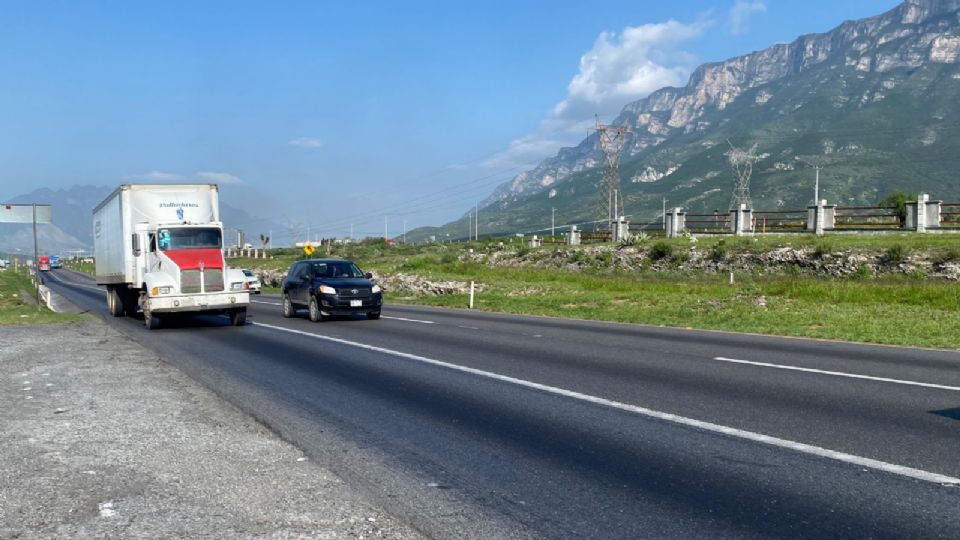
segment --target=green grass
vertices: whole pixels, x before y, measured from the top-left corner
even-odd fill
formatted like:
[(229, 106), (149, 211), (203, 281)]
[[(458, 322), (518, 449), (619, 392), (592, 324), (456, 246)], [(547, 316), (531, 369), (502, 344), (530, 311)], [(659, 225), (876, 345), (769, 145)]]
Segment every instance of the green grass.
[(38, 310), (36, 304), (25, 303), (21, 298), (20, 291), (26, 291), (30, 296), (34, 294), (34, 285), (24, 271), (16, 272), (12, 269), (0, 271), (0, 325), (47, 323), (60, 323), (73, 322), (86, 319), (87, 315), (55, 313), (43, 306)]
[[(641, 270), (629, 273), (614, 271), (600, 260), (595, 271), (574, 271), (528, 267), (494, 267), (460, 260), (470, 250), (487, 253), (498, 250), (528, 251), (528, 257), (553, 253), (554, 245), (532, 250), (511, 239), (494, 239), (464, 244), (437, 244), (388, 248), (381, 243), (336, 247), (330, 255), (352, 259), (364, 269), (384, 274), (411, 273), (435, 280), (477, 281), (484, 288), (475, 298), (475, 308), (483, 310), (573, 318), (914, 346), (960, 349), (960, 285), (918, 274), (875, 277), (869, 267), (851, 279), (834, 279), (789, 272), (772, 276), (735, 275), (735, 284), (729, 285), (727, 275), (663, 273)], [(734, 253), (761, 252), (782, 247), (809, 248), (818, 259), (838, 250), (868, 250), (885, 254), (888, 259), (901, 259), (909, 252), (926, 250), (942, 261), (960, 261), (960, 235), (878, 234), (874, 235), (772, 235), (752, 237), (700, 237), (695, 244), (686, 239), (651, 239), (650, 245), (658, 244), (663, 257), (683, 257), (693, 245), (719, 258)], [(387, 302), (456, 307), (467, 307), (467, 295), (416, 297), (405, 291), (388, 291)], [(231, 259), (231, 265), (285, 269), (299, 254), (291, 250), (276, 253), (274, 259)], [(586, 260), (588, 256), (583, 249), (573, 251), (569, 261)]]

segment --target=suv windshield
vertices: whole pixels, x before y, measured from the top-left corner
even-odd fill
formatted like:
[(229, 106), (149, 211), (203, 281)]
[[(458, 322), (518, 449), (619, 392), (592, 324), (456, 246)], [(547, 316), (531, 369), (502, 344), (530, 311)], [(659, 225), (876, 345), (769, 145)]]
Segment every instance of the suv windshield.
[(184, 249), (220, 249), (222, 246), (221, 231), (217, 228), (174, 228), (170, 229), (160, 229), (158, 232), (158, 246), (161, 251)]
[(320, 278), (364, 278), (363, 273), (352, 262), (346, 261), (340, 262), (319, 262), (311, 263), (311, 268), (313, 276)]

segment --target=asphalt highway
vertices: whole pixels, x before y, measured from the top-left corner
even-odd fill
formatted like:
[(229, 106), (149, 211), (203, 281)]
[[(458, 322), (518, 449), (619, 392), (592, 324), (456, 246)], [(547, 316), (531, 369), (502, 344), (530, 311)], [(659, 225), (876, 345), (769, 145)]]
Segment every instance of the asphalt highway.
[(246, 327), (228, 327), (226, 317), (188, 317), (151, 332), (139, 320), (108, 317), (103, 294), (87, 276), (60, 269), (47, 276), (47, 284), (252, 415), (363, 490), (384, 507), (434, 538), (960, 538), (960, 353), (521, 316), (407, 306), (386, 305), (381, 320), (343, 319), (320, 323), (281, 317), (278, 296), (254, 295)]

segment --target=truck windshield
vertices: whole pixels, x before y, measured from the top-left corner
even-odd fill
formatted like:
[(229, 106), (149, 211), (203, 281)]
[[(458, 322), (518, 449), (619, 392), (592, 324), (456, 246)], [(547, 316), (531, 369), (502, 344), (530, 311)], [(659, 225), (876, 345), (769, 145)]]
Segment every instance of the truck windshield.
[(172, 228), (170, 229), (160, 229), (157, 234), (158, 242), (158, 246), (161, 251), (185, 249), (220, 249), (222, 245), (221, 231), (217, 228)]

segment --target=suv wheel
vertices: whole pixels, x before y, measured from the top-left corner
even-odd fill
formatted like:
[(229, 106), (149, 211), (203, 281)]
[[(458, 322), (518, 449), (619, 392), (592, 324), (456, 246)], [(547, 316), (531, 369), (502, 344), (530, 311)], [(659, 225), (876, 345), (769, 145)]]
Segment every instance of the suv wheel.
[(288, 293), (283, 293), (282, 298), (282, 311), (283, 317), (287, 318), (291, 318), (295, 316), (295, 310), (289, 297)]
[(316, 297), (311, 297), (309, 303), (309, 319), (313, 322), (318, 322), (323, 320), (323, 316), (318, 305)]

